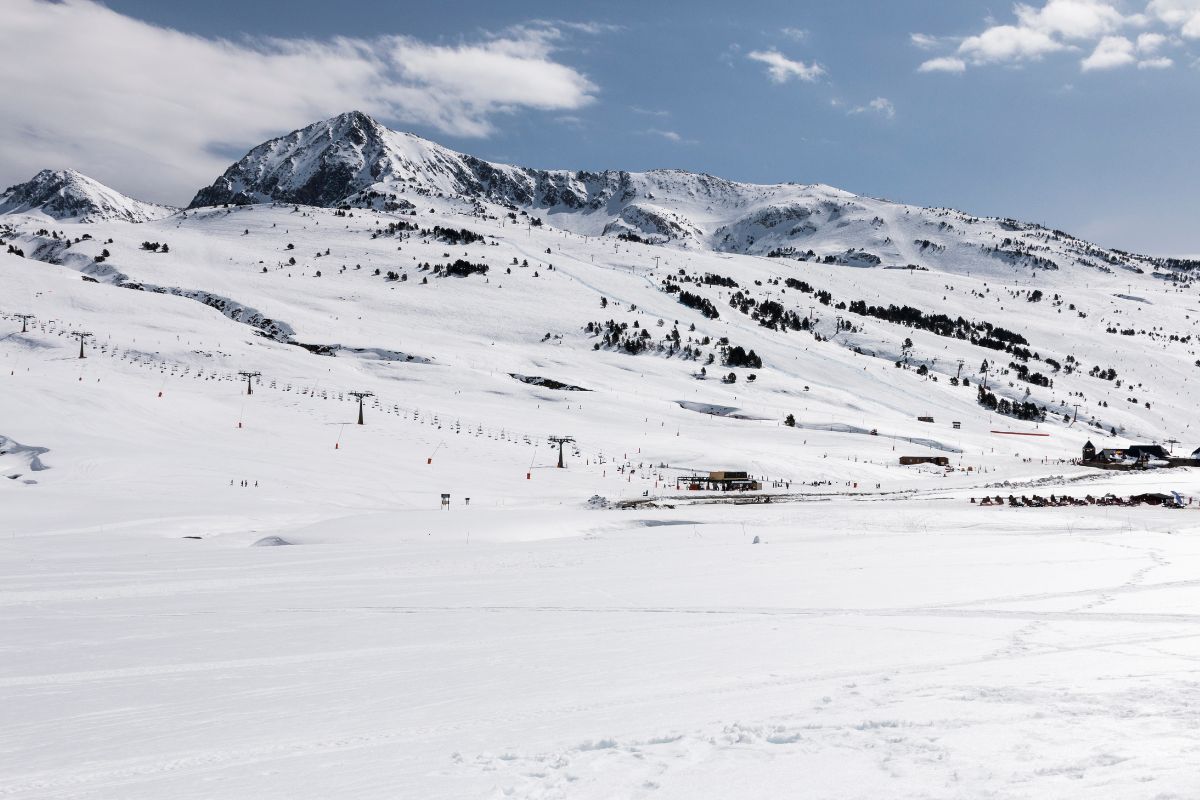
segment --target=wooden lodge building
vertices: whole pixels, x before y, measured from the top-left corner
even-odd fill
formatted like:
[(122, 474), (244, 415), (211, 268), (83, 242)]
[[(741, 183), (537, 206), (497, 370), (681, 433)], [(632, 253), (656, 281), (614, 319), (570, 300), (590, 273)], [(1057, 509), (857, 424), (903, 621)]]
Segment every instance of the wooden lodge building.
[(759, 481), (752, 479), (746, 472), (732, 471), (711, 471), (706, 475), (680, 476), (677, 480), (677, 488), (684, 488), (694, 491), (706, 490), (711, 491), (755, 491), (761, 488)]
[(1083, 445), (1081, 464), (1103, 469), (1122, 470), (1145, 469), (1160, 467), (1179, 467), (1200, 465), (1197, 459), (1198, 450), (1189, 457), (1181, 458), (1172, 456), (1162, 445), (1135, 444), (1120, 448), (1109, 448), (1097, 450), (1090, 440)]

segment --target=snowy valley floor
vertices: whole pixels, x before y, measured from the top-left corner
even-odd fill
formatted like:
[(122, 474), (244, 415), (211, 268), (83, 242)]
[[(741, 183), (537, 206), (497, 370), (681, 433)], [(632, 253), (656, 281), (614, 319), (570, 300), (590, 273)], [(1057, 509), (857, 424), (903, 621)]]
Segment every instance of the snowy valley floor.
[[(1193, 797), (1200, 793), (1200, 578), (1200, 514), (1162, 509), (980, 509), (958, 499), (844, 500), (751, 507), (708, 506), (646, 511), (469, 508), (365, 514), (306, 524), (223, 514), (90, 526), (65, 514), (36, 531), (8, 526), (0, 542), (0, 796), (27, 798), (482, 798), (769, 797), (844, 798)], [(251, 546), (273, 534), (294, 546)]]

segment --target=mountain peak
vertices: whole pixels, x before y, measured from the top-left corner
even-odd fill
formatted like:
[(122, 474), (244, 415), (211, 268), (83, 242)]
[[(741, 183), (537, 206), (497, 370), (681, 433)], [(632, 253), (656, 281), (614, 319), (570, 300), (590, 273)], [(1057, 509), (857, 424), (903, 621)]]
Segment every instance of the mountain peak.
[(127, 196), (73, 169), (68, 168), (58, 170), (44, 169), (35, 174), (29, 181), (11, 186), (0, 195), (0, 214), (17, 214), (40, 213), (53, 219), (62, 221), (93, 222), (108, 220), (143, 222), (169, 216), (175, 209), (144, 202)]

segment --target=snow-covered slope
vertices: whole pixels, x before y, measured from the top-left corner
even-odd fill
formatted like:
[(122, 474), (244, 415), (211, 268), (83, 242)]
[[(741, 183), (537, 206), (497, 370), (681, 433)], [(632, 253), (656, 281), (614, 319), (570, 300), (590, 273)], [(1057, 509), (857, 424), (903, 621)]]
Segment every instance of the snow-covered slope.
[(41, 215), (57, 221), (92, 222), (108, 221), (143, 222), (162, 218), (174, 213), (176, 209), (144, 202), (129, 197), (73, 169), (57, 170), (42, 170), (26, 182), (9, 187), (0, 197), (0, 214), (26, 214)]

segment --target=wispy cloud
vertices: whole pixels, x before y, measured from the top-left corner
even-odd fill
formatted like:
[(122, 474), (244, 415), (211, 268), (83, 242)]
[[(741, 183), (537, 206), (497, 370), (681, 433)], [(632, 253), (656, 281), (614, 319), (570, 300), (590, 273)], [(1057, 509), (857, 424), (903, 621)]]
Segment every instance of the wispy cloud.
[(855, 114), (872, 113), (877, 114), (887, 119), (894, 119), (896, 111), (894, 104), (888, 99), (884, 97), (878, 97), (863, 105), (857, 106), (849, 110), (849, 114)]
[(785, 83), (792, 79), (797, 79), (807, 82), (813, 82), (826, 73), (825, 69), (818, 63), (806, 64), (804, 62), (791, 59), (774, 49), (762, 51), (753, 51), (747, 54), (747, 58), (767, 65), (767, 74), (774, 83)]
[(658, 117), (666, 117), (670, 115), (670, 112), (666, 110), (652, 109), (648, 109), (634, 105), (629, 107), (630, 111), (642, 115)]
[(569, 21), (557, 19), (540, 19), (534, 23), (560, 30), (567, 30), (592, 35), (608, 34), (621, 32), (625, 28), (620, 25), (596, 21)]
[(544, 22), (530, 23), (454, 44), (435, 44), (400, 35), (371, 38), (217, 40), (155, 26), (124, 15), (90, 0), (4, 0), (4, 21), (0, 28), (0, 49), (12, 63), (35, 65), (18, 80), (0, 81), (0, 182), (24, 180), (39, 168), (72, 166), (146, 199), (180, 203), (227, 166), (228, 150), (251, 147), (266, 138), (355, 107), (399, 123), (424, 125), (448, 134), (477, 137), (492, 134), (502, 116), (524, 109), (569, 112), (593, 102), (598, 87), (581, 72), (557, 60), (569, 34), (565, 28)]
[(806, 40), (809, 35), (809, 31), (805, 29), (796, 27), (784, 27), (779, 31), (783, 36), (796, 42), (801, 42)]
[(697, 140), (686, 138), (677, 132), (672, 130), (654, 128), (650, 128), (642, 132), (645, 134), (659, 137), (671, 142), (679, 144), (698, 144)]
[(913, 33), (909, 35), (911, 43), (918, 48), (924, 50), (930, 50), (941, 45), (942, 38), (923, 33)]

